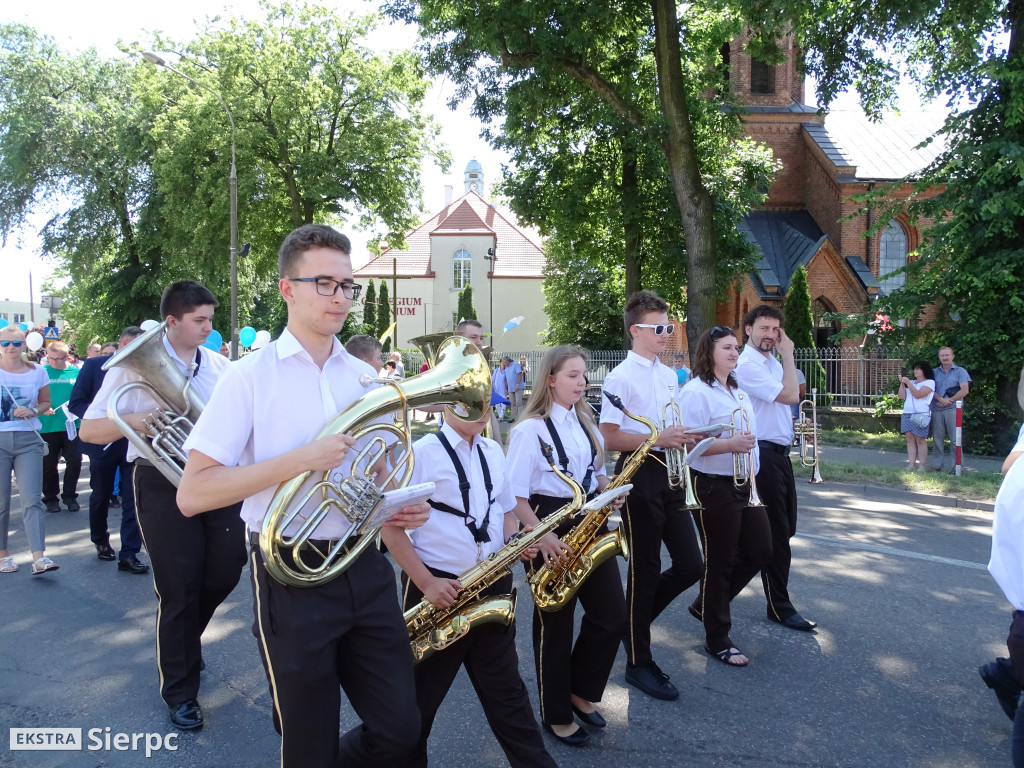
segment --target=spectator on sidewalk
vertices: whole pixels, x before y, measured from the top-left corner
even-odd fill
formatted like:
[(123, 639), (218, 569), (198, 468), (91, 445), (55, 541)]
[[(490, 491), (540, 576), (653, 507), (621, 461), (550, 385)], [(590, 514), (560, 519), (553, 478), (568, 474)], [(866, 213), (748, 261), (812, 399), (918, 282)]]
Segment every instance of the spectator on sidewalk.
[[(42, 499), (47, 512), (55, 513), (60, 511), (61, 499), (70, 513), (79, 511), (77, 487), (81, 472), (82, 460), (81, 445), (76, 433), (78, 425), (72, 414), (71, 420), (61, 406), (68, 402), (79, 371), (68, 365), (69, 348), (64, 341), (53, 341), (46, 349), (45, 368), (50, 380), (51, 408), (45, 413), (40, 415), (41, 434), (48, 447), (48, 452), (43, 458)], [(63, 490), (61, 490), (58, 464), (61, 457), (65, 460)]]
[(943, 471), (946, 454), (945, 442), (948, 437), (950, 444), (950, 465), (955, 464), (955, 453), (954, 440), (956, 421), (956, 401), (965, 399), (969, 391), (969, 385), (972, 380), (968, 372), (963, 368), (954, 364), (954, 351), (949, 347), (942, 347), (937, 354), (941, 365), (934, 370), (935, 377), (935, 395), (931, 404), (931, 424), (933, 447), (928, 470), (932, 472)]

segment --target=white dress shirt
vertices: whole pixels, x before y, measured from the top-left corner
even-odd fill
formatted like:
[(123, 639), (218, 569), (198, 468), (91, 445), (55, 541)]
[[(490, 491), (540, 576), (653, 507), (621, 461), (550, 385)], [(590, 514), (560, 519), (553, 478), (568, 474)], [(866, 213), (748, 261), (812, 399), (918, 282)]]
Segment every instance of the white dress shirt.
[[(192, 379), (192, 388), (203, 401), (208, 402), (222, 373), (229, 366), (229, 361), (217, 352), (204, 347), (199, 347), (200, 363)], [(84, 419), (107, 418), (108, 403), (113, 392), (122, 385), (132, 382), (143, 381), (142, 377), (122, 366), (116, 366), (108, 370), (101, 386), (84, 415)], [(118, 401), (118, 412), (124, 414), (148, 412), (159, 407), (155, 399), (142, 389), (135, 388)], [(164, 348), (182, 375), (188, 377), (195, 359), (184, 361), (176, 354), (165, 333), (162, 338)], [(130, 462), (142, 456), (130, 440), (126, 458)], [(196, 415), (189, 414), (194, 419)]]
[[(677, 373), (656, 358), (652, 361), (630, 350), (625, 360), (610, 371), (604, 381), (603, 390), (618, 396), (627, 410), (635, 414), (645, 416), (660, 428), (663, 422), (663, 409), (672, 396), (678, 401), (680, 392)], [(600, 422), (615, 424), (624, 432), (649, 435), (650, 431), (645, 425), (628, 417), (604, 398), (602, 406)]]
[[(277, 340), (231, 364), (225, 372), (185, 445), (186, 450), (196, 449), (225, 466), (249, 465), (277, 456), (314, 441), (321, 430), (338, 414), (378, 384), (365, 388), (359, 383), (362, 375), (375, 376), (376, 371), (366, 363), (348, 354), (335, 337), (331, 355), (321, 370), (290, 330), (286, 329)], [(241, 516), (251, 531), (259, 531), (278, 486), (274, 485), (244, 500)], [(332, 508), (310, 537), (316, 539), (338, 539), (352, 526), (341, 512)], [(347, 476), (358, 448), (369, 441), (367, 436), (349, 451), (345, 462), (330, 474), (333, 482)], [(322, 473), (317, 472), (313, 477), (320, 480)], [(316, 498), (306, 508), (315, 506)], [(298, 528), (296, 523), (286, 533)]]
[(783, 389), (783, 364), (772, 354), (765, 355), (747, 343), (741, 353), (734, 373), (739, 387), (748, 394), (752, 402), (759, 430), (756, 434), (759, 440), (765, 440), (779, 445), (788, 446), (792, 444), (794, 435), (792, 410), (790, 406), (776, 401), (776, 398)]
[[(509, 437), (509, 446), (506, 458), (506, 478), (515, 497), (527, 498), (534, 493), (561, 498), (572, 496), (571, 490), (554, 472), (542, 453), (539, 439), (552, 446), (554, 459), (561, 469), (552, 437), (543, 418), (529, 418), (512, 427)], [(561, 440), (568, 462), (569, 475), (579, 483), (583, 482), (592, 461), (591, 445), (575, 411), (554, 403), (550, 414), (551, 420)], [(598, 465), (604, 444), (601, 436), (596, 430), (595, 448), (598, 452), (589, 488), (583, 490), (588, 494), (598, 488), (598, 476), (605, 474), (603, 467)]]
[[(439, 430), (447, 439), (462, 465), (469, 483), (470, 515), (476, 526), (482, 526), (489, 512), (486, 529), (490, 539), (478, 545), (464, 518), (433, 508), (425, 525), (408, 532), (414, 548), (424, 565), (459, 576), (504, 545), (504, 515), (514, 508), (516, 501), (505, 479), (504, 455), (498, 442), (480, 436), (475, 437), (472, 447), (445, 422)], [(412, 483), (434, 482), (436, 487), (430, 499), (466, 512), (457, 473), (450, 456), (435, 433), (419, 439), (414, 445), (415, 465)], [(488, 499), (478, 448), (482, 450), (492, 482), (491, 500)]]
[[(728, 389), (715, 379), (710, 387), (698, 378), (693, 378), (684, 386), (682, 394), (682, 412), (684, 424), (689, 427), (709, 426), (719, 424), (728, 424), (733, 421), (733, 413), (738, 406), (745, 409), (749, 419), (749, 431), (759, 438), (757, 417), (751, 405), (752, 399), (741, 389)], [(710, 456), (704, 455), (692, 460), (691, 467), (706, 474), (733, 476), (733, 453), (723, 453)], [(753, 475), (759, 471), (759, 448), (755, 445), (750, 455), (753, 463)], [(720, 437), (729, 438), (730, 434), (726, 432)], [(739, 413), (735, 424), (740, 427)]]
[[(1001, 485), (997, 496), (993, 521), (991, 554), (988, 570), (1003, 591), (1007, 599), (1016, 610), (1024, 610), (1024, 458), (1020, 458), (1010, 467)], [(1013, 450), (1024, 450), (1024, 445), (1018, 443)]]

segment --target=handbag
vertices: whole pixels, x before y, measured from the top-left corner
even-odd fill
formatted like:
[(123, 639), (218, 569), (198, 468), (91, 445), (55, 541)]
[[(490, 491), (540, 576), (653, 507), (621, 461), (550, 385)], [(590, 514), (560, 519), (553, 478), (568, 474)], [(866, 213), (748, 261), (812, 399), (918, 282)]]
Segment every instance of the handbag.
[[(41, 436), (40, 432), (33, 427), (32, 426), (28, 418), (24, 418), (25, 421), (35, 433), (39, 439), (42, 445), (42, 454), (44, 457), (48, 455), (49, 451), (49, 445)], [(13, 404), (17, 407), (17, 402), (13, 395), (7, 387), (7, 386), (0, 383), (4, 390), (11, 399)]]
[(916, 427), (920, 429), (928, 428), (930, 425), (930, 413), (924, 412), (912, 412), (909, 417), (912, 424)]

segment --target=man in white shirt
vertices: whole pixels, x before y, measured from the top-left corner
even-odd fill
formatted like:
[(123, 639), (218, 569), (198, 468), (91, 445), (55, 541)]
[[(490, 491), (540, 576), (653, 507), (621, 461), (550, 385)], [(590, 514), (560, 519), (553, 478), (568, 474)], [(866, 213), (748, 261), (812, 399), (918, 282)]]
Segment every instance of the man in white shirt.
[[(177, 496), (184, 515), (206, 516), (208, 510), (243, 500), (241, 515), (249, 529), (256, 633), (273, 700), (275, 726), (281, 734), (281, 764), (287, 768), (312, 765), (392, 766), (402, 764), (418, 743), (419, 725), (408, 636), (398, 603), (393, 569), (377, 547), (368, 547), (338, 576), (302, 589), (275, 581), (265, 566), (257, 536), (279, 485), (308, 472), (315, 476), (348, 477), (357, 444), (351, 434), (333, 433), (317, 438), (323, 428), (365, 392), (360, 377), (374, 377), (377, 371), (345, 351), (337, 336), (361, 287), (353, 282), (349, 238), (324, 225), (304, 225), (287, 236), (279, 252), (279, 288), (288, 310), (288, 325), (278, 339), (230, 366), (185, 445), (190, 454)], [(332, 508), (312, 532), (310, 546), (295, 554), (281, 553), (283, 559), (299, 557), (311, 568), (319, 565), (325, 552), (352, 527), (339, 508)], [(385, 525), (413, 528), (424, 524), (430, 508), (424, 503), (406, 507)], [(340, 686), (364, 722), (339, 738)], [(384, 463), (379, 459), (372, 469), (378, 473)]]
[[(121, 483), (134, 483), (137, 519), (151, 562), (158, 601), (157, 624), (157, 659), (163, 700), (168, 704), (171, 722), (182, 731), (202, 728), (205, 718), (197, 700), (202, 662), (201, 636), (216, 609), (237, 585), (245, 560), (244, 534), (236, 506), (225, 505), (202, 518), (184, 518), (176, 505), (176, 487), (130, 442), (126, 458), (135, 465), (129, 477), (121, 477)], [(161, 343), (171, 363), (203, 401), (207, 401), (228, 361), (203, 345), (210, 333), (217, 300), (210, 291), (198, 283), (186, 280), (173, 283), (162, 294), (160, 312), (166, 323), (166, 332), (155, 330), (137, 340), (137, 344)], [(120, 430), (106, 415), (113, 393), (122, 385), (143, 379), (121, 364), (110, 369), (83, 419), (80, 434), (84, 441), (103, 445), (122, 438)], [(160, 407), (149, 394), (137, 388), (120, 397), (117, 406), (122, 417), (136, 433), (151, 434), (147, 421)], [(145, 341), (157, 332), (160, 341)]]
[[(767, 615), (770, 620), (797, 631), (812, 631), (816, 624), (803, 618), (793, 606), (788, 593), (788, 582), (791, 563), (790, 539), (796, 534), (797, 502), (795, 480), (789, 455), (794, 435), (791, 406), (799, 402), (799, 386), (794, 359), (794, 345), (781, 326), (783, 315), (777, 308), (761, 305), (749, 311), (743, 321), (746, 343), (734, 371), (738, 384), (749, 396), (756, 416), (760, 469), (756, 476), (757, 489), (767, 511), (772, 533), (772, 560), (762, 572), (762, 581), (767, 601)], [(773, 355), (772, 351), (778, 351), (781, 361)]]
[[(655, 698), (674, 701), (680, 694), (669, 678), (654, 661), (651, 649), (651, 623), (676, 597), (699, 580), (704, 569), (692, 518), (685, 506), (684, 490), (670, 488), (664, 460), (664, 449), (680, 449), (684, 442), (696, 443), (681, 424), (662, 428), (655, 446), (633, 478), (633, 488), (622, 510), (622, 523), (630, 548), (627, 583), (628, 628), (624, 643), (627, 654), (626, 681)], [(639, 291), (628, 299), (624, 311), (625, 328), (633, 343), (627, 358), (610, 372), (604, 382), (604, 391), (619, 397), (628, 411), (646, 418), (661, 427), (664, 407), (679, 394), (676, 372), (658, 359), (675, 327), (668, 320), (667, 303), (652, 291)], [(620, 451), (617, 474), (630, 453), (638, 449), (651, 434), (646, 426), (627, 417), (605, 397), (599, 426), (607, 450)], [(664, 541), (672, 561), (668, 570), (661, 570), (661, 546)]]

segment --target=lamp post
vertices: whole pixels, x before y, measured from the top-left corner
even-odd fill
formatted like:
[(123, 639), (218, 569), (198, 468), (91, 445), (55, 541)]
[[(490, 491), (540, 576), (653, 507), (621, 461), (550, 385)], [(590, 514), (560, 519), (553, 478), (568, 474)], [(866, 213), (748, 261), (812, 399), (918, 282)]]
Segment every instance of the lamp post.
[(488, 249), (487, 254), (483, 257), (491, 263), (490, 269), (489, 292), (490, 295), (489, 300), (489, 325), (493, 340), (494, 327), (493, 322), (493, 283), (494, 273), (497, 259), (496, 250), (496, 246)]
[(237, 189), (235, 133), (235, 126), (232, 113), (222, 98), (217, 92), (167, 63), (164, 59), (152, 52), (146, 51), (142, 55), (147, 62), (164, 68), (184, 78), (193, 84), (213, 95), (225, 110), (229, 119), (231, 134), (231, 163), (229, 177), (229, 201), (230, 231), (229, 235), (230, 261), (230, 356), (231, 360), (238, 360), (238, 337), (237, 296), (238, 292), (237, 273), (238, 238), (237, 233)]

